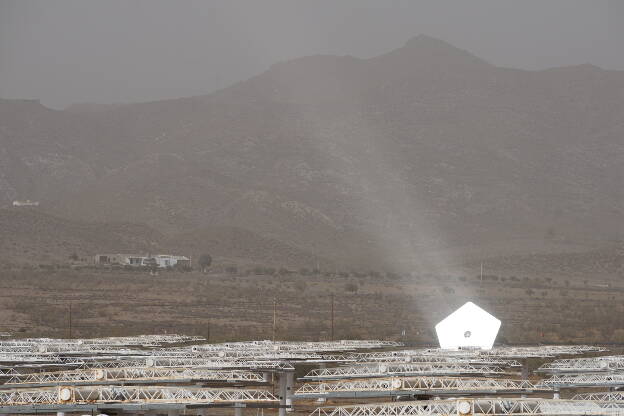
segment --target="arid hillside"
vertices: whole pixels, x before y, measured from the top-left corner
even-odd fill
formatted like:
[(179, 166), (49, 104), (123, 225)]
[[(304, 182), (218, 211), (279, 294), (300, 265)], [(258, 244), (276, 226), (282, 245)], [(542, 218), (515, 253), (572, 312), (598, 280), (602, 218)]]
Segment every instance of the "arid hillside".
[(273, 65), (267, 72), (210, 95), (147, 103), (107, 106), (75, 106), (63, 111), (50, 110), (33, 101), (0, 100), (0, 200), (5, 205), (16, 199), (40, 200), (41, 210), (72, 221), (144, 224), (178, 245), (191, 240), (197, 249), (223, 230), (237, 230), (222, 237), (238, 252), (223, 250), (223, 255), (242, 259), (251, 251), (257, 259), (287, 257), (288, 263), (311, 264), (318, 258), (343, 264), (443, 270), (467, 253), (472, 258), (543, 253), (590, 251), (620, 242), (624, 220), (624, 169), (624, 73), (585, 65), (536, 71), (499, 68), (441, 41), (421, 35), (389, 53), (365, 60), (348, 56), (311, 56)]
[(87, 261), (87, 257), (99, 252), (123, 251), (156, 252), (162, 250), (163, 235), (146, 226), (126, 223), (90, 223), (60, 218), (39, 211), (33, 208), (0, 209), (0, 251), (4, 267), (15, 265), (46, 265), (67, 264), (71, 262)]
[(97, 253), (129, 253), (148, 254), (169, 253), (186, 255), (196, 260), (202, 253), (208, 253), (215, 257), (215, 265), (221, 268), (234, 265), (268, 265), (286, 267), (305, 265), (311, 266), (322, 259), (272, 239), (260, 236), (250, 231), (228, 226), (206, 228), (188, 233), (171, 236), (166, 236), (152, 228), (142, 224), (103, 222), (99, 223), (65, 219), (42, 212), (36, 208), (10, 208), (0, 210), (0, 253), (2, 253), (2, 267), (9, 267), (39, 266), (45, 269), (70, 265), (77, 267), (92, 265), (92, 256)]

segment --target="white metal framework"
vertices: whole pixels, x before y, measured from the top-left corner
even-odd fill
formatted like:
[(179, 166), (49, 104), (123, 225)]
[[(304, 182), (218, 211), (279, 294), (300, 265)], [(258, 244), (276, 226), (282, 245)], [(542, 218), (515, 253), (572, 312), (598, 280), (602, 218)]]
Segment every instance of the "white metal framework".
[(606, 401), (624, 401), (624, 392), (620, 391), (616, 391), (612, 392), (602, 392), (584, 393), (573, 396), (573, 400), (583, 400)]
[(366, 363), (381, 362), (395, 362), (442, 363), (446, 362), (453, 363), (466, 363), (476, 365), (490, 365), (508, 367), (522, 366), (517, 360), (502, 358), (495, 356), (471, 354), (473, 355), (457, 355), (453, 354), (443, 355), (436, 355), (417, 350), (398, 350), (396, 351), (370, 352), (368, 353), (354, 353), (346, 355), (322, 355), (322, 357), (328, 361), (337, 361)]
[(181, 402), (187, 403), (204, 402), (214, 403), (219, 402), (274, 402), (279, 400), (267, 390), (230, 389), (193, 389), (162, 387), (131, 387), (125, 386), (103, 387), (97, 386), (95, 387), (63, 387), (55, 389), (0, 391), (0, 406), (30, 405), (37, 404), (81, 403), (114, 402), (168, 402), (172, 403)]
[(551, 373), (570, 373), (593, 372), (618, 371), (624, 370), (624, 356), (601, 356), (601, 357), (566, 359), (561, 359), (552, 361), (541, 366), (537, 371)]
[[(521, 359), (536, 357), (547, 358), (599, 352), (605, 349), (587, 346), (498, 347), (488, 351), (472, 349), (448, 350), (428, 348), (398, 350), (400, 343), (371, 340), (361, 341), (294, 342), (255, 341), (212, 344), (200, 343), (202, 338), (166, 335), (72, 340), (48, 339), (0, 340), (0, 409), (0, 414), (67, 412), (97, 412), (118, 411), (126, 413), (173, 409), (195, 412), (197, 408), (219, 406), (280, 408), (280, 416), (284, 416), (293, 399), (388, 398), (401, 399), (430, 396), (478, 397), (486, 395), (555, 394), (563, 387), (624, 387), (623, 356), (557, 360), (541, 368), (555, 375), (536, 384), (526, 381), (498, 378), (505, 374), (518, 374)], [(436, 414), (452, 415), (477, 414), (504, 415), (523, 414), (594, 415), (624, 412), (624, 400), (618, 392), (579, 396), (576, 401), (533, 399), (469, 399), (385, 403), (318, 409), (316, 416), (402, 416)], [(304, 384), (295, 392), (294, 373), (296, 364), (333, 363), (339, 366), (311, 371), (302, 379), (317, 382)], [(267, 388), (231, 388), (269, 383), (273, 380), (277, 398)], [(200, 388), (195, 385), (220, 386), (224, 388)]]
[(311, 414), (315, 416), (409, 416), (432, 415), (621, 415), (624, 411), (624, 403), (614, 402), (531, 399), (463, 399), (453, 400), (413, 401), (405, 402), (374, 404), (318, 408)]
[(345, 397), (343, 393), (374, 392), (392, 392), (418, 394), (470, 394), (475, 393), (490, 394), (515, 393), (522, 394), (540, 391), (550, 391), (552, 388), (538, 388), (530, 382), (525, 380), (519, 380), (488, 378), (423, 377), (415, 378), (387, 378), (352, 380), (327, 383), (303, 384), (295, 393), (295, 397), (300, 398), (327, 397)]
[(156, 358), (150, 357), (146, 359), (122, 359), (106, 361), (96, 361), (85, 363), (80, 368), (114, 368), (137, 367), (185, 368), (206, 369), (232, 369), (265, 370), (270, 371), (275, 370), (294, 370), (294, 366), (286, 361), (257, 361), (235, 360), (206, 359), (202, 358)]
[(501, 367), (479, 366), (475, 366), (468, 364), (440, 363), (429, 363), (425, 364), (415, 363), (382, 363), (380, 364), (351, 366), (315, 369), (306, 374), (302, 379), (307, 380), (326, 380), (352, 378), (387, 377), (394, 376), (434, 376), (474, 374), (477, 375), (501, 375), (506, 373)]
[(69, 384), (77, 385), (113, 383), (150, 382), (154, 384), (181, 381), (193, 382), (198, 381), (207, 382), (211, 381), (232, 382), (263, 382), (262, 375), (254, 372), (237, 370), (212, 370), (153, 368), (141, 368), (100, 369), (34, 373), (12, 377), (4, 385), (0, 385), (0, 389), (6, 388), (25, 387), (35, 385), (39, 387)]
[(0, 367), (0, 378), (10, 378), (20, 374), (15, 370), (11, 368), (5, 369), (1, 369)]
[(61, 361), (60, 357), (56, 355), (31, 354), (17, 353), (8, 353), (0, 352), (0, 362), (7, 363), (60, 363)]
[(624, 386), (624, 373), (599, 373), (595, 374), (586, 374), (564, 375), (553, 375), (546, 379), (542, 380), (539, 384), (541, 386), (566, 387), (566, 388), (577, 387), (598, 387), (602, 386), (617, 387)]

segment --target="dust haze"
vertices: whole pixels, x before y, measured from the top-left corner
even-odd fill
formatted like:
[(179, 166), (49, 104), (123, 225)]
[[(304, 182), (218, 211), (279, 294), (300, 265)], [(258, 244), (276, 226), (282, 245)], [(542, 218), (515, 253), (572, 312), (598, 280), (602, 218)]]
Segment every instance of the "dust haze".
[[(83, 336), (156, 332), (175, 326), (200, 335), (209, 324), (213, 340), (266, 337), (275, 301), (289, 317), (281, 332), (292, 339), (320, 339), (327, 335), (327, 300), (339, 298), (337, 330), (347, 337), (404, 337), (411, 342), (432, 342), (432, 324), (466, 301), (473, 300), (508, 322), (501, 335), (509, 342), (623, 342), (624, 330), (616, 318), (622, 312), (624, 195), (624, 57), (622, 50), (624, 8), (619, 1), (391, 1), (184, 1), (0, 1), (0, 236), (1, 270), (0, 315), (16, 333), (57, 335), (64, 331), (66, 302), (71, 302), (79, 312)], [(162, 307), (168, 311), (159, 322), (149, 318)]]

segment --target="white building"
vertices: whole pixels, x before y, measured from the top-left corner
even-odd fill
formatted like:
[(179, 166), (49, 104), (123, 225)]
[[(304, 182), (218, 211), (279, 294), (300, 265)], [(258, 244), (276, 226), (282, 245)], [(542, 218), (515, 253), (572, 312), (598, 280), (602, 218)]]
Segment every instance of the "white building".
[(187, 256), (169, 255), (161, 254), (154, 257), (158, 266), (162, 268), (178, 266), (190, 266), (190, 260)]
[(502, 322), (472, 302), (468, 302), (447, 317), (435, 326), (440, 348), (455, 350), (462, 348), (476, 348), (486, 350), (491, 349), (493, 345)]
[(24, 200), (14, 200), (12, 203), (12, 205), (16, 207), (29, 206), (39, 206), (39, 202), (38, 201)]
[(151, 266), (155, 265), (160, 268), (175, 267), (190, 267), (190, 258), (185, 256), (161, 254), (152, 256), (151, 255), (131, 254), (121, 254), (98, 254), (94, 256), (94, 264), (104, 265), (143, 266)]

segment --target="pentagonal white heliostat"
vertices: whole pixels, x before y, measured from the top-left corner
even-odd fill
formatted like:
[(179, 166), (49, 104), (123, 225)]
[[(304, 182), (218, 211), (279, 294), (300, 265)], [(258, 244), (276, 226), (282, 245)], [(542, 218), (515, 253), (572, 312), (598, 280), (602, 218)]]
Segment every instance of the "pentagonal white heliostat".
[(468, 302), (462, 306), (439, 323), (435, 327), (440, 346), (443, 349), (475, 348), (486, 349), (491, 349), (493, 345), (502, 322), (472, 302)]

